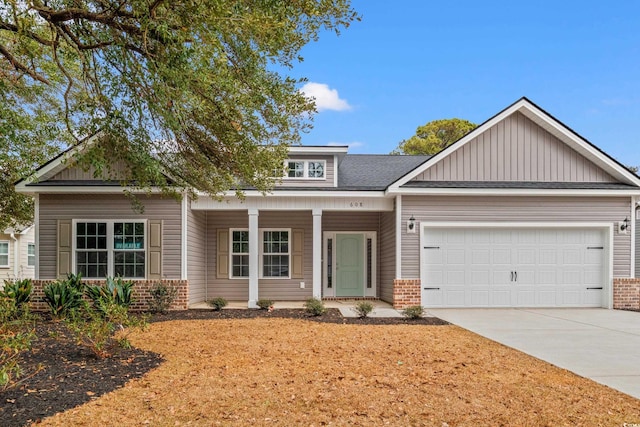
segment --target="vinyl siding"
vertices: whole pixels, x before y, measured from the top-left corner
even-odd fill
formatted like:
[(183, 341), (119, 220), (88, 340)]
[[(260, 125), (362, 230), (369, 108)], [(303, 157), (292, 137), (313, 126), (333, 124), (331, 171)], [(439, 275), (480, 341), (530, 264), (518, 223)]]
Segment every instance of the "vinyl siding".
[(520, 113), (517, 112), (495, 125), (447, 156), (412, 180), (417, 181), (515, 181), (548, 182), (560, 181), (567, 182), (615, 182), (616, 180), (600, 168), (547, 131)]
[(0, 266), (0, 283), (2, 283), (4, 279), (12, 278), (14, 275), (14, 265), (15, 251), (14, 247), (15, 243), (8, 234), (0, 234), (0, 242), (4, 242), (8, 243), (8, 266)]
[(206, 263), (207, 257), (206, 212), (187, 209), (187, 277), (189, 281), (189, 304), (207, 300), (206, 291), (206, 279), (207, 267)]
[(111, 170), (105, 170), (97, 177), (94, 176), (95, 172), (95, 168), (91, 166), (86, 171), (82, 168), (75, 165), (72, 165), (50, 178), (49, 181), (80, 180), (113, 179), (115, 180), (120, 179), (125, 177), (126, 165), (121, 161), (112, 163)]
[(632, 221), (632, 230), (635, 234), (635, 277), (640, 279), (640, 209), (636, 208), (635, 215), (635, 221)]
[[(259, 298), (265, 298), (282, 301), (293, 300), (304, 300), (312, 296), (312, 216), (310, 211), (291, 212), (287, 211), (260, 211), (258, 218), (258, 228), (304, 229), (304, 279), (259, 279)], [(232, 301), (248, 301), (248, 279), (220, 279), (216, 277), (217, 267), (217, 261), (216, 250), (218, 229), (241, 228), (248, 228), (248, 216), (246, 211), (208, 211), (207, 216), (207, 251), (208, 269), (207, 298), (223, 297)], [(301, 281), (305, 281), (305, 288), (301, 290), (300, 285)]]
[(181, 231), (180, 204), (172, 199), (165, 199), (158, 196), (140, 196), (139, 200), (144, 207), (144, 213), (137, 213), (132, 210), (131, 201), (122, 195), (57, 195), (40, 194), (40, 241), (40, 279), (56, 279), (56, 248), (57, 232), (56, 227), (58, 219), (158, 219), (163, 220), (162, 261), (163, 277), (169, 279), (180, 279), (181, 245), (180, 235)]
[(290, 179), (284, 178), (278, 186), (279, 187), (291, 188), (306, 187), (334, 187), (334, 175), (335, 171), (334, 164), (334, 156), (303, 156), (297, 155), (288, 157), (288, 160), (305, 160), (309, 161), (318, 160), (323, 160), (326, 162), (325, 167), (325, 179)]
[[(583, 197), (562, 198), (558, 197), (438, 197), (403, 196), (403, 204), (402, 220), (404, 224), (413, 214), (418, 224), (425, 221), (447, 221), (494, 222), (498, 221), (511, 222), (564, 222), (574, 224), (581, 222), (606, 222), (614, 225), (629, 215), (631, 198)], [(402, 230), (402, 273), (404, 279), (420, 278), (419, 251), (420, 233), (409, 234)], [(613, 277), (630, 277), (631, 234), (619, 234), (614, 231), (613, 248)]]
[(397, 214), (395, 212), (384, 212), (380, 214), (380, 227), (379, 240), (380, 250), (379, 267), (378, 292), (380, 299), (392, 303), (393, 301), (393, 284), (395, 277), (396, 254), (395, 249), (396, 223), (395, 219)]
[(35, 244), (35, 227), (31, 227), (27, 233), (17, 236), (19, 239), (19, 254), (20, 252), (19, 268), (20, 276), (24, 278), (35, 278), (35, 266), (28, 266), (28, 247), (29, 243)]

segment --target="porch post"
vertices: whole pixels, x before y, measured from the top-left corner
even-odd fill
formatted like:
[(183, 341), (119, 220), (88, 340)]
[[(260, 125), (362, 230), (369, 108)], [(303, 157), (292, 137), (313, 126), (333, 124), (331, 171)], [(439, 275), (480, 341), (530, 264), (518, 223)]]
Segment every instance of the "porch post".
[(259, 241), (258, 218), (259, 213), (257, 209), (248, 209), (249, 221), (249, 295), (248, 308), (257, 308), (258, 292), (259, 262)]
[(312, 282), (312, 294), (314, 298), (321, 299), (322, 291), (322, 261), (321, 257), (322, 253), (322, 209), (318, 208), (312, 210), (313, 220), (313, 256), (312, 271), (313, 269)]

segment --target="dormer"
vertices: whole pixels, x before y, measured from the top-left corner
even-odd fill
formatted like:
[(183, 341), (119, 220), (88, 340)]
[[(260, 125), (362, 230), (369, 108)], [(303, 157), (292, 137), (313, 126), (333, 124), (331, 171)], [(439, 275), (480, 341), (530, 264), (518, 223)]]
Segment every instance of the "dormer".
[(296, 146), (289, 149), (289, 155), (284, 164), (284, 175), (282, 180), (278, 187), (295, 188), (306, 187), (304, 188), (338, 187), (338, 167), (348, 150), (348, 146)]

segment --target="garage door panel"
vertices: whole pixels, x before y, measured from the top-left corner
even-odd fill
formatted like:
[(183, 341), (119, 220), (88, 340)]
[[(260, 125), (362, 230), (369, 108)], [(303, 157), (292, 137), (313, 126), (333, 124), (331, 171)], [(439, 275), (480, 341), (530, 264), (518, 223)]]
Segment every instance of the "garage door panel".
[(533, 307), (557, 307), (601, 306), (603, 291), (598, 289), (587, 291), (587, 288), (603, 288), (605, 255), (604, 245), (605, 233), (596, 229), (489, 229), (458, 228), (452, 229), (424, 230), (426, 246), (436, 246), (440, 249), (425, 249), (423, 253), (422, 272), (423, 283), (425, 287), (442, 288), (438, 291), (423, 290), (423, 304), (430, 307), (508, 307), (512, 306)]

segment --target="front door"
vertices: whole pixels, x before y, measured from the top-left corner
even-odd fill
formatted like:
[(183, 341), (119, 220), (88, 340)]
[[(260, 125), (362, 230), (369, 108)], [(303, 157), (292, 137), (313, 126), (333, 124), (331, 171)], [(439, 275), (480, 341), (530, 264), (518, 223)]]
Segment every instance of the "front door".
[(364, 287), (365, 282), (364, 234), (351, 234), (341, 233), (336, 235), (336, 263), (335, 267), (336, 275), (336, 297), (360, 297), (365, 295)]

